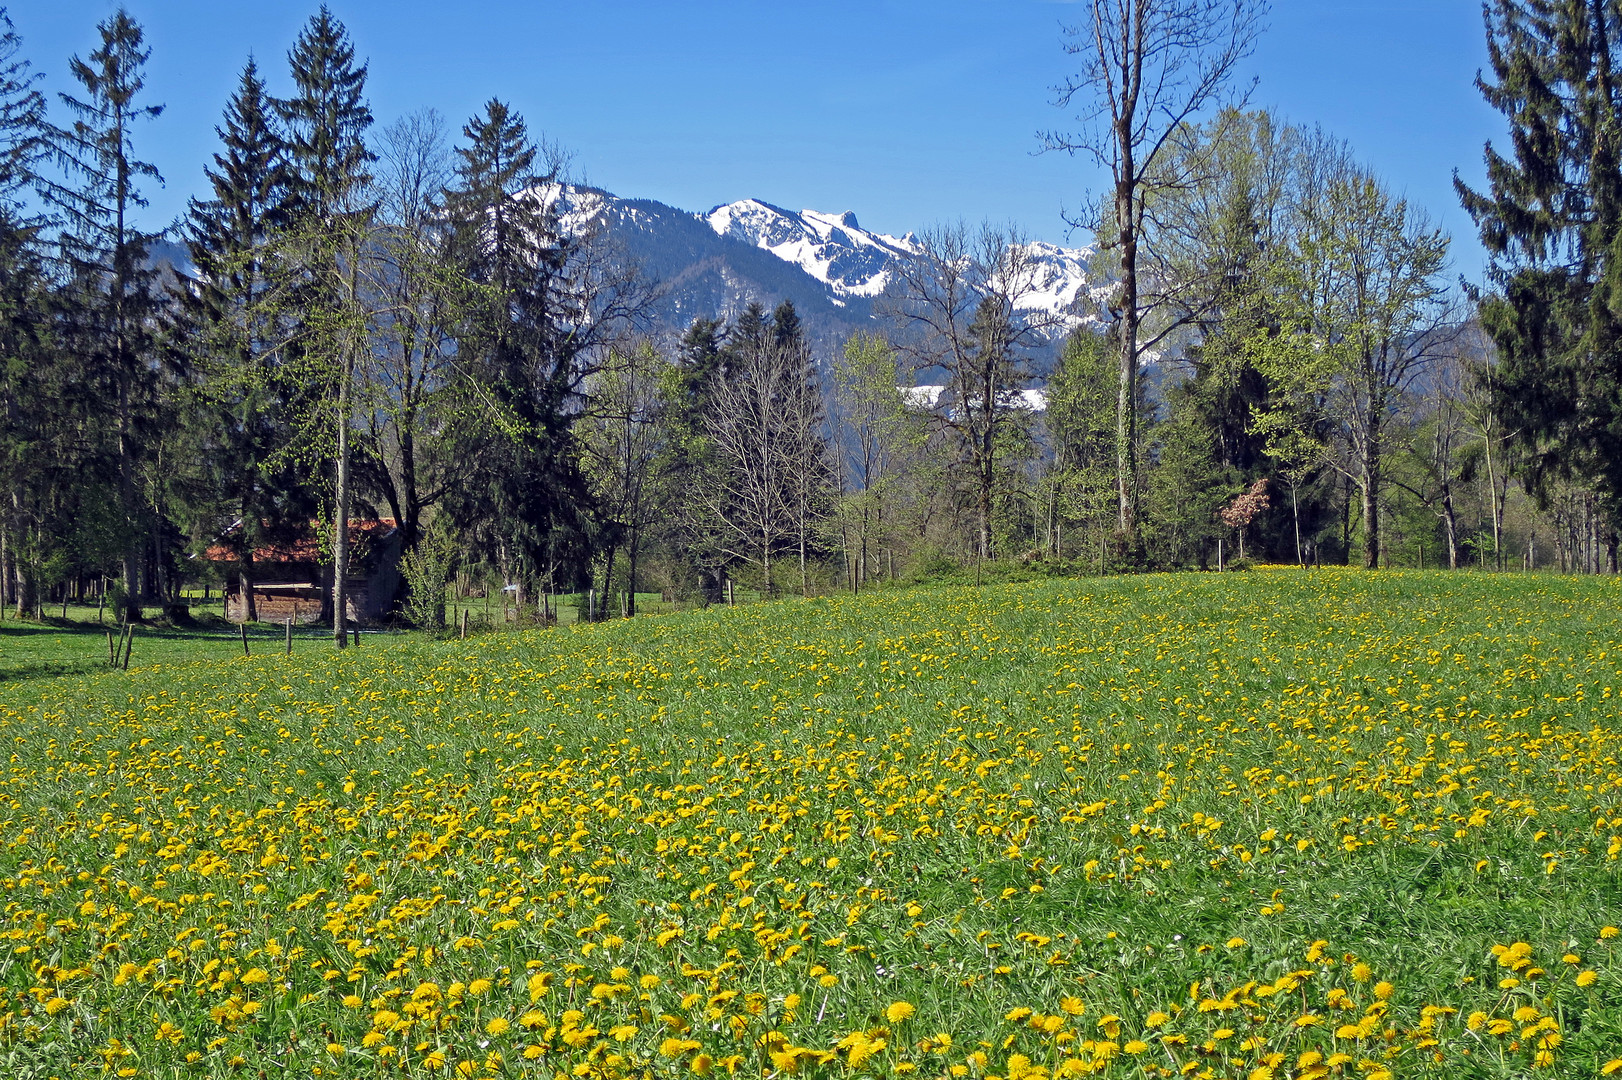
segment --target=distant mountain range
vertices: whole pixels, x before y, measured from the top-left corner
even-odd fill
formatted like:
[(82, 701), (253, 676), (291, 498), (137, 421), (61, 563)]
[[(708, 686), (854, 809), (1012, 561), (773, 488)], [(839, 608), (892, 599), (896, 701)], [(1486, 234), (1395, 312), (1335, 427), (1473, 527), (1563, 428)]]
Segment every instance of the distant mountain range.
[[(722, 205), (702, 214), (686, 211), (651, 200), (623, 198), (595, 188), (572, 187), (562, 190), (560, 208), (571, 227), (595, 226), (662, 289), (655, 316), (666, 331), (678, 331), (698, 317), (731, 317), (755, 300), (769, 307), (791, 299), (821, 353), (856, 330), (875, 328), (876, 302), (892, 282), (897, 261), (921, 257), (914, 234), (899, 237), (863, 230), (854, 213), (831, 214), (813, 210), (790, 211), (753, 198)], [(1096, 321), (1099, 297), (1090, 249), (1032, 242), (1030, 249), (1038, 268), (1036, 287), (1027, 299), (1027, 308), (1070, 315), (1078, 321)]]

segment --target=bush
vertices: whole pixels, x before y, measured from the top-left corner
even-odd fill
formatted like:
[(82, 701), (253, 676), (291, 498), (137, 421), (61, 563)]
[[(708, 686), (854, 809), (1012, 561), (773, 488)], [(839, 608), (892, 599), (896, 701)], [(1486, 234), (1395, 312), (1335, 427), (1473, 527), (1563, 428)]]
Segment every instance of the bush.
[(439, 529), (431, 526), (420, 538), (416, 547), (402, 558), (400, 570), (407, 591), (401, 605), (401, 615), (412, 624), (422, 629), (436, 630), (445, 628), (445, 588), (453, 572), (456, 559), (455, 544)]

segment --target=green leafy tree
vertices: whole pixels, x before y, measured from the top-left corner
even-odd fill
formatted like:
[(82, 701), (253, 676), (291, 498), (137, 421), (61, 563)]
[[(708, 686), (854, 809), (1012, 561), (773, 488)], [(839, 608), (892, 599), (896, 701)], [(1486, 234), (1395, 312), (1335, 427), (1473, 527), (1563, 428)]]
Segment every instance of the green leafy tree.
[(308, 460), (330, 460), (334, 474), (331, 491), (332, 617), (336, 647), (347, 644), (347, 591), (351, 552), (348, 523), (354, 494), (352, 478), (352, 430), (355, 424), (356, 380), (369, 345), (366, 268), (375, 210), (371, 189), (373, 155), (365, 139), (373, 118), (365, 99), (366, 65), (356, 63), (355, 50), (343, 25), (324, 6), (303, 28), (288, 56), (295, 93), (275, 105), (285, 128), (292, 222), (282, 233), (277, 260), (282, 279), (281, 315), (293, 323), (296, 342), (285, 370), (287, 384), (299, 393), (300, 440)]
[(1043, 418), (1052, 457), (1042, 483), (1049, 551), (1057, 558), (1065, 553), (1064, 538), (1069, 528), (1096, 532), (1101, 551), (1117, 506), (1114, 499), (1115, 439), (1115, 359), (1111, 342), (1106, 336), (1081, 327), (1068, 337), (1046, 389), (1046, 408)]
[(928, 431), (919, 412), (909, 407), (907, 397), (900, 388), (896, 353), (880, 336), (858, 331), (845, 341), (833, 364), (833, 415), (842, 491), (833, 518), (846, 552), (849, 584), (854, 592), (875, 573), (872, 562), (880, 549), (892, 549), (899, 541), (905, 505), (907, 475), (923, 468), (920, 453)]
[(1446, 265), (1448, 238), (1418, 211), (1385, 190), (1371, 175), (1355, 175), (1330, 183), (1302, 238), (1292, 331), (1310, 335), (1313, 358), (1304, 368), (1321, 376), (1326, 412), (1338, 431), (1343, 453), (1333, 461), (1361, 495), (1364, 566), (1379, 566), (1381, 493), (1385, 484), (1386, 428), (1415, 382), (1448, 340), (1452, 315), (1442, 274)]

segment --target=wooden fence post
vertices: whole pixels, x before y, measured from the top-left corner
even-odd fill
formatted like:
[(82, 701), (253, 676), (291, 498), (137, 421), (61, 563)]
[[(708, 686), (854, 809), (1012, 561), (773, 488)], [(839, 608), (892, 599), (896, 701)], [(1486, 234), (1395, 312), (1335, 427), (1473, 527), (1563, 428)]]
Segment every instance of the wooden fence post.
[(245, 656), (251, 656), (246, 626), (246, 620), (245, 620), (239, 624), (239, 628), (242, 647)]

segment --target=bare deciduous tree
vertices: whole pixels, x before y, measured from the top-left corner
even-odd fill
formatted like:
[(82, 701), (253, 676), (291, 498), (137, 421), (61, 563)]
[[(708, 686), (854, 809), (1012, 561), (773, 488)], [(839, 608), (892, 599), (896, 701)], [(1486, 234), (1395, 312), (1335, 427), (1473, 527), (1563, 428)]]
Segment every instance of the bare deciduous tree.
[(1026, 306), (1036, 289), (1039, 268), (1027, 243), (1015, 233), (984, 227), (972, 237), (962, 224), (933, 229), (919, 238), (920, 256), (897, 264), (888, 310), (905, 327), (898, 344), (917, 372), (938, 371), (946, 376), (947, 387), (931, 419), (955, 438), (973, 479), (977, 556), (990, 558), (992, 505), (996, 487), (999, 450), (1010, 427), (1023, 422), (1030, 413), (1020, 392), (1030, 376), (1025, 356), (1030, 345), (1061, 327), (1061, 316)]
[(788, 541), (797, 540), (801, 555), (802, 587), (806, 586), (805, 548), (830, 477), (826, 444), (821, 433), (822, 407), (791, 305), (783, 304), (769, 319), (757, 303), (741, 316), (727, 346), (725, 374), (713, 383), (702, 429), (713, 467), (701, 471), (697, 494), (709, 517), (721, 527), (723, 551), (730, 557), (759, 563), (764, 592), (771, 593), (773, 559)]
[(356, 459), (358, 478), (386, 502), (408, 550), (415, 547), (422, 532), (423, 515), (444, 493), (443, 453), (435, 453), (435, 443), (443, 438), (446, 419), (435, 411), (453, 375), (456, 351), (454, 337), (470, 286), (443, 257), (448, 230), (440, 194), (451, 177), (450, 153), (442, 119), (432, 109), (405, 117), (389, 126), (378, 141), (379, 169), (374, 190), (378, 211), (366, 269), (371, 281), (370, 347), (360, 385), (368, 396), (359, 421), (363, 452)]
[(587, 387), (589, 405), (577, 424), (587, 459), (587, 474), (605, 517), (613, 524), (613, 542), (606, 545), (605, 599), (610, 593), (616, 552), (623, 546), (627, 561), (625, 615), (635, 615), (639, 560), (648, 531), (670, 511), (670, 484), (660, 467), (667, 451), (668, 428), (662, 423), (661, 378), (666, 362), (647, 341), (614, 350), (607, 365), (593, 376)]
[(1084, 19), (1066, 30), (1066, 51), (1079, 60), (1080, 70), (1055, 89), (1059, 108), (1082, 102), (1078, 131), (1044, 133), (1045, 147), (1086, 155), (1110, 172), (1110, 206), (1095, 227), (1100, 243), (1118, 258), (1119, 288), (1111, 309), (1117, 320), (1120, 367), (1117, 398), (1116, 471), (1119, 528), (1126, 542), (1137, 548), (1136, 382), (1140, 358), (1153, 343), (1142, 340), (1148, 296), (1140, 275), (1140, 256), (1146, 240), (1146, 210), (1160, 194), (1193, 182), (1186, 169), (1168, 169), (1172, 143), (1196, 117), (1222, 102), (1225, 88), (1249, 51), (1268, 0), (1086, 0)]

